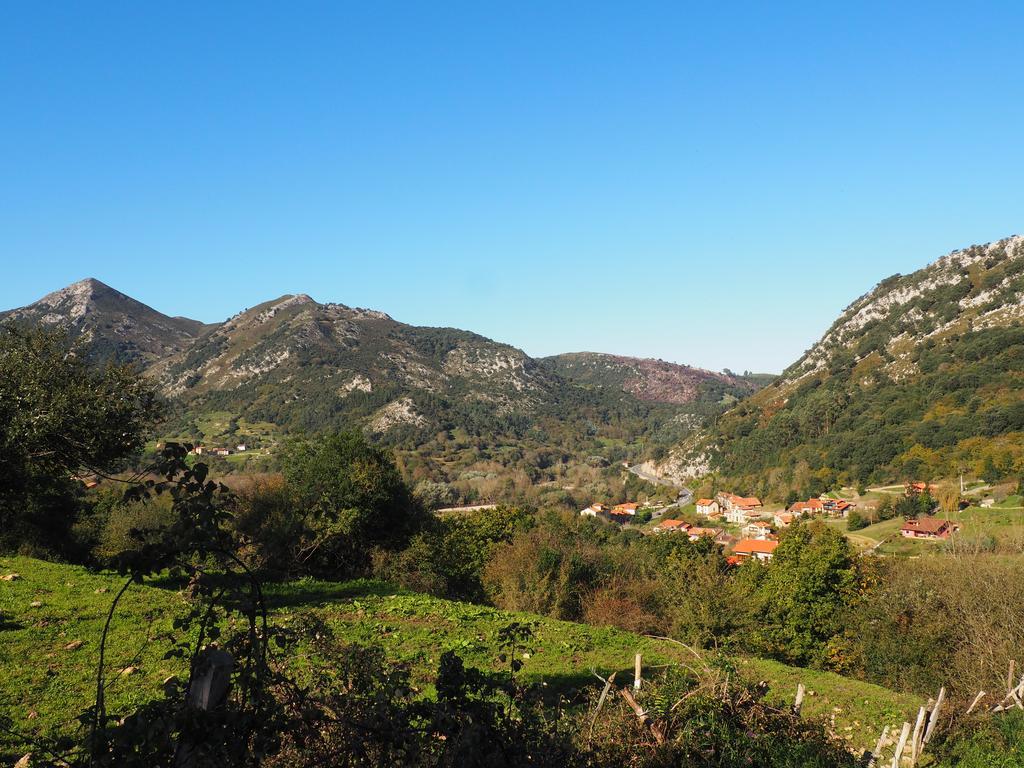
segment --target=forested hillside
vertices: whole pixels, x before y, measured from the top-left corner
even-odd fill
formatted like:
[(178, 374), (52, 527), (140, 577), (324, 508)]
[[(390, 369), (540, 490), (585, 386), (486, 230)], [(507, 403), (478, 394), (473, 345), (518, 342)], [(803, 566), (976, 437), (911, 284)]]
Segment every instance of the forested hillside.
[(767, 495), (782, 496), (789, 488), (956, 475), (962, 470), (994, 482), (1024, 470), (1024, 378), (1024, 238), (1016, 237), (956, 251), (911, 275), (892, 275), (848, 307), (821, 339), (773, 384), (724, 414), (714, 428), (674, 453), (674, 467), (706, 472), (713, 469)]

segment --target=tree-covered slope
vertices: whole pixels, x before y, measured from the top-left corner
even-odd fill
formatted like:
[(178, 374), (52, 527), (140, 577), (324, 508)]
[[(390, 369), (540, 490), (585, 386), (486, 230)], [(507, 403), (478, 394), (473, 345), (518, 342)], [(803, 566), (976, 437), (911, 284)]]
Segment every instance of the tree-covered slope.
[(659, 360), (638, 358), (600, 353), (582, 352), (561, 354), (541, 359), (543, 365), (569, 381), (583, 386), (623, 390), (644, 401), (682, 405), (696, 402), (719, 402), (727, 398), (737, 399), (749, 395), (770, 381), (774, 377), (745, 374), (720, 373)]
[(1024, 238), (1017, 237), (955, 251), (913, 274), (891, 276), (849, 306), (820, 340), (784, 373), (779, 380), (726, 413), (712, 429), (677, 450), (673, 458), (676, 470), (717, 471), (767, 495), (839, 481), (864, 482), (953, 475), (963, 470), (993, 480), (1024, 469), (1024, 344)]

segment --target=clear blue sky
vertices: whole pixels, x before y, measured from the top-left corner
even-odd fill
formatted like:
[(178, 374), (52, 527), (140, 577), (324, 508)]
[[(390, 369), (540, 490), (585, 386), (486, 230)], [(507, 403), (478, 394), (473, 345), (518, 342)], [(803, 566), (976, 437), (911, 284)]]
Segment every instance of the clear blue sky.
[(814, 341), (844, 306), (890, 273), (911, 271), (951, 249), (1024, 231), (1024, 64), (1020, 58), (1023, 3), (594, 3), (490, 3), (461, 3), (6, 3), (0, 13), (0, 259), (0, 308), (23, 305), (71, 281), (92, 275), (164, 312), (213, 321), (285, 292), (381, 309), (406, 322), (468, 328), (539, 355), (584, 349), (648, 356), (718, 368), (779, 371)]

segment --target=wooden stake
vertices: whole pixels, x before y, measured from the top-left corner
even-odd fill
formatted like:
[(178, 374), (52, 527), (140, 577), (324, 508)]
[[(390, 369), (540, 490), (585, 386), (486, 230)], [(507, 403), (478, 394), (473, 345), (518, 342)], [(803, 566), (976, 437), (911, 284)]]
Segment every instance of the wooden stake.
[(799, 683), (797, 689), (795, 700), (792, 709), (793, 715), (800, 716), (802, 705), (805, 693), (805, 687), (803, 683)]
[(971, 713), (980, 701), (986, 694), (985, 690), (981, 690), (977, 695), (967, 710), (965, 714), (967, 715), (971, 714)]
[(592, 739), (594, 729), (599, 713), (605, 702), (611, 688), (613, 684), (616, 673), (613, 672), (606, 681), (592, 720), (589, 733), (588, 740)]
[(641, 707), (627, 687), (620, 689), (620, 693), (633, 710), (642, 725), (648, 726), (657, 743), (661, 746), (665, 741), (665, 736), (663, 728), (650, 718), (649, 714)]
[(936, 701), (935, 706), (931, 712), (925, 732), (923, 740), (923, 744), (927, 744), (930, 740), (935, 728), (946, 693), (946, 689), (941, 687)]
[(907, 722), (904, 722), (900, 737), (891, 764), (891, 768), (899, 768), (900, 760), (901, 758), (911, 731), (911, 723)]
[(635, 665), (634, 690), (639, 691), (641, 686), (642, 674), (642, 657), (641, 653), (636, 653), (635, 658)]
[(1013, 691), (1013, 686), (1015, 666), (1015, 659), (1010, 659), (1009, 666), (1007, 678), (1007, 689), (1008, 693)]
[(923, 706), (919, 710), (917, 718), (913, 729), (911, 743), (911, 765), (916, 767), (919, 757), (919, 744), (925, 722), (926, 710)]
[(877, 759), (881, 752), (889, 731), (889, 727), (887, 724), (883, 729), (873, 751), (866, 753), (864, 762), (865, 768), (873, 768)]

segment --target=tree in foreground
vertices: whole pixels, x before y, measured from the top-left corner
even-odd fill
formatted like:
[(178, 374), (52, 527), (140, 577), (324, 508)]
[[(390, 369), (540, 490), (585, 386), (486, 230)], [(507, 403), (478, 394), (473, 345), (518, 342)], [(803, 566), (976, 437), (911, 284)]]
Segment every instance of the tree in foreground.
[(122, 469), (142, 449), (147, 431), (161, 411), (151, 384), (129, 366), (110, 364), (100, 367), (90, 362), (83, 346), (70, 343), (62, 331), (22, 328), (6, 325), (0, 327), (0, 551), (21, 550), (30, 553), (72, 555), (70, 533), (76, 514), (81, 475), (105, 475)]

